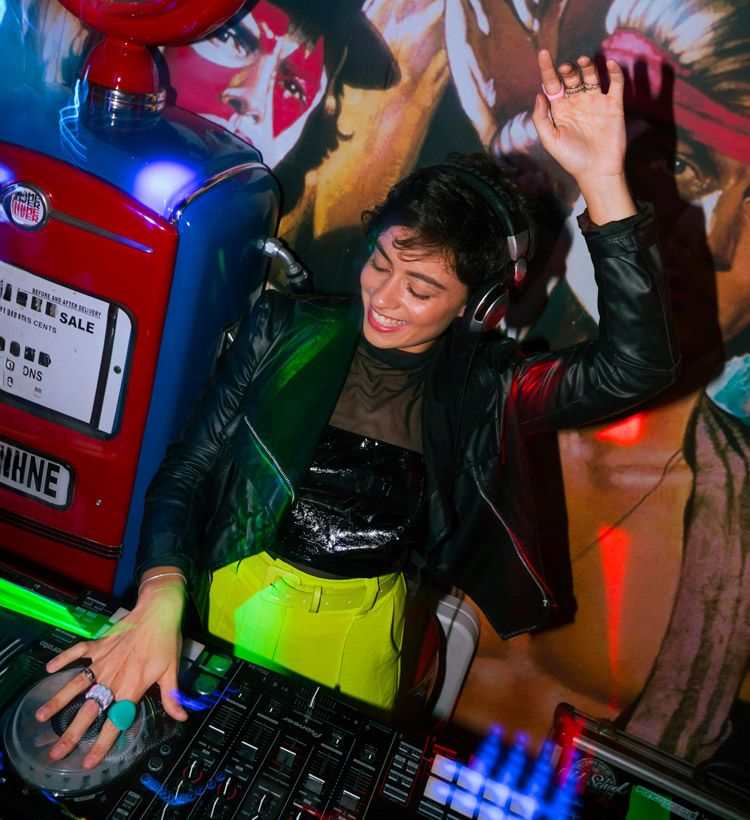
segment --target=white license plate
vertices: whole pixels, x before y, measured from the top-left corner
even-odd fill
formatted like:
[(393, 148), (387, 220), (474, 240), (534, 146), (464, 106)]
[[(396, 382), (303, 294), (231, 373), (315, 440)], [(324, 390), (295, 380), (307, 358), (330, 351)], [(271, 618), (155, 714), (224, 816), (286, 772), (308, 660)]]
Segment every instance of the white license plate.
[(73, 471), (69, 466), (49, 457), (7, 441), (0, 438), (0, 485), (9, 489), (58, 508), (68, 507), (72, 499), (73, 481)]

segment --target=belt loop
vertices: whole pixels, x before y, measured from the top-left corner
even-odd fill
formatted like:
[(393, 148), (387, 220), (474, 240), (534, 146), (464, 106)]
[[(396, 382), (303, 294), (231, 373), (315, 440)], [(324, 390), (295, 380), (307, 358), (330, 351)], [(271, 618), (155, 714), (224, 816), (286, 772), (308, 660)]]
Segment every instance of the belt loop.
[(379, 596), (380, 588), (380, 582), (378, 577), (369, 577), (363, 579), (365, 588), (364, 600), (359, 611), (361, 613), (371, 610)]
[(315, 613), (319, 612), (320, 608), (320, 604), (322, 595), (322, 587), (316, 584), (313, 588), (309, 610), (311, 613)]

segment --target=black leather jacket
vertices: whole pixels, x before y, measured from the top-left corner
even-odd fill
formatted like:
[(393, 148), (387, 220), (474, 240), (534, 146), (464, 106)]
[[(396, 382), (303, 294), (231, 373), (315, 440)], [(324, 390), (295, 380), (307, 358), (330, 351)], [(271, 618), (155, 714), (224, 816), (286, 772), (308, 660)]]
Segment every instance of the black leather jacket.
[[(427, 477), (428, 529), (425, 547), (416, 560), (449, 584), (459, 586), (474, 599), (503, 638), (545, 625), (555, 604), (546, 573), (527, 460), (528, 437), (541, 432), (590, 423), (628, 409), (669, 385), (677, 375), (678, 357), (652, 215), (648, 212), (586, 232), (599, 290), (600, 338), (567, 349), (524, 357), (513, 339), (478, 342), (450, 332), (443, 338), (426, 381), (423, 409), (423, 442)], [(302, 298), (269, 292), (254, 307), (195, 408), (180, 439), (172, 445), (148, 492), (136, 573), (157, 565), (178, 565), (188, 573), (200, 611), (205, 611), (210, 572), (273, 545), (275, 533), (312, 458), (316, 442), (335, 405), (358, 340), (362, 314), (359, 304), (320, 296)]]

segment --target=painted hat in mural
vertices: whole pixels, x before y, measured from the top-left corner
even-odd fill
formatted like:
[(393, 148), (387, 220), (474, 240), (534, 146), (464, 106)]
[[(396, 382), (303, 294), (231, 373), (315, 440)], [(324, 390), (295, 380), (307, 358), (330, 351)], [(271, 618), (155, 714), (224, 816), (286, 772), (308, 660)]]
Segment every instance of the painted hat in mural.
[[(362, 10), (363, 0), (269, 0), (275, 5), (288, 13), (293, 24), (323, 35), (326, 63), (329, 70), (339, 68), (338, 76), (340, 81), (352, 87), (365, 89), (390, 88), (399, 81), (399, 71), (397, 63), (383, 38)], [(257, 0), (251, 0), (246, 7), (249, 11), (256, 4)]]

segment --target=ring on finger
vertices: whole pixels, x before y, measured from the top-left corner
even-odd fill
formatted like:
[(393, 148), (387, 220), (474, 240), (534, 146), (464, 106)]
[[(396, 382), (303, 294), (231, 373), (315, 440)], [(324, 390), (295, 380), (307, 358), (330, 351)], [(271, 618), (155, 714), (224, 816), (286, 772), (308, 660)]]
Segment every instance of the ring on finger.
[(114, 696), (111, 690), (99, 682), (89, 688), (85, 695), (85, 700), (93, 700), (99, 707), (100, 713), (108, 708), (114, 699)]
[(96, 685), (97, 681), (95, 674), (90, 666), (81, 669), (81, 674), (85, 676), (88, 680), (90, 685)]
[(586, 91), (596, 90), (597, 89), (601, 87), (601, 85), (598, 81), (593, 83), (584, 83), (584, 87)]
[(542, 90), (548, 101), (552, 102), (561, 99), (566, 96), (566, 90), (563, 85), (557, 92), (549, 94), (542, 84)]
[(572, 87), (565, 89), (565, 93), (568, 97), (582, 93), (586, 91), (586, 86), (583, 82), (579, 82), (578, 84)]
[(121, 731), (127, 731), (132, 725), (134, 721), (136, 713), (136, 704), (132, 701), (123, 699), (117, 701), (111, 705), (107, 714), (107, 718)]

